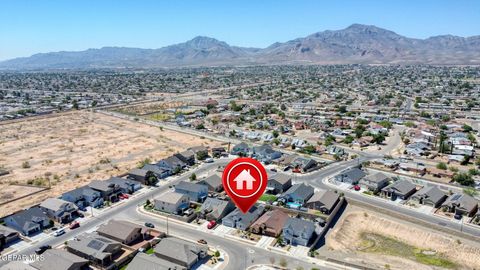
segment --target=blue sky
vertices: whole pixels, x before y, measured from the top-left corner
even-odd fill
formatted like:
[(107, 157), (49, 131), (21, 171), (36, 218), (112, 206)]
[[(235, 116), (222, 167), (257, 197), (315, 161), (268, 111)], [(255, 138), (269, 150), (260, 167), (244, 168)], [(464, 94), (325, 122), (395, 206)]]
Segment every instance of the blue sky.
[(210, 36), (233, 45), (255, 47), (265, 47), (277, 41), (285, 41), (320, 31), (342, 29), (354, 23), (371, 24), (388, 29), (409, 37), (424, 38), (435, 35), (446, 34), (469, 36), (480, 34), (480, 0), (404, 0), (400, 1), (386, 0), (329, 1), (313, 0), (246, 0), (242, 1), (224, 0), (219, 1), (199, 0), (142, 1), (102, 0), (93, 1), (87, 0), (68, 1), (50, 0), (0, 0), (0, 60), (29, 55), (36, 53), (66, 50), (81, 50), (106, 46), (119, 46), (149, 48), (157, 48), (186, 41), (198, 35)]

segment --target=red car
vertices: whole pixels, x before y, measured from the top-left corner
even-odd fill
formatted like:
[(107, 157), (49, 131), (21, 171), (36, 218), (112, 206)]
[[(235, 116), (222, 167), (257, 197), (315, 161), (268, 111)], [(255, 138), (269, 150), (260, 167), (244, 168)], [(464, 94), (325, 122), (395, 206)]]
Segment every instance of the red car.
[(216, 221), (215, 220), (211, 220), (207, 225), (207, 228), (210, 229), (214, 228), (216, 224)]
[(69, 229), (70, 227), (70, 229), (74, 229), (80, 227), (80, 223), (77, 221), (73, 221), (75, 222), (70, 223)]
[(129, 195), (127, 194), (121, 194), (118, 196), (122, 199), (128, 199), (129, 197)]
[(360, 189), (361, 189), (359, 185), (355, 185), (354, 188), (355, 191), (360, 191)]

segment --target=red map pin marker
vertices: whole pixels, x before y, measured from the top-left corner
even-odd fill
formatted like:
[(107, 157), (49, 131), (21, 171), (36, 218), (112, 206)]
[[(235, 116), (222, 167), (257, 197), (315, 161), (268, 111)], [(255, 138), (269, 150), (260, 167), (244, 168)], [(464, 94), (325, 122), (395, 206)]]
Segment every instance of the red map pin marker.
[(250, 158), (237, 158), (229, 163), (224, 169), (222, 177), (223, 188), (232, 200), (243, 213), (247, 212), (263, 194), (267, 185), (267, 173), (261, 163), (254, 159)]

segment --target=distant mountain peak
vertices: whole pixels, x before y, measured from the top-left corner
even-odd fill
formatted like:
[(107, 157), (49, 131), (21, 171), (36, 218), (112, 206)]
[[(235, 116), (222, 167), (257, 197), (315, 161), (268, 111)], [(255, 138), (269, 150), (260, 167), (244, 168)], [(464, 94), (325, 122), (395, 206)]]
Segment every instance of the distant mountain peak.
[(277, 42), (263, 49), (236, 47), (211, 37), (203, 36), (197, 36), (183, 43), (176, 44), (157, 49), (145, 49), (118, 47), (105, 47), (74, 52), (68, 51), (34, 54), (30, 57), (18, 58), (0, 62), (0, 69), (43, 69), (108, 68), (131, 67), (143, 68), (197, 66), (273, 64), (350, 64), (354, 63), (367, 64), (465, 64), (480, 65), (480, 35), (466, 38), (450, 35), (443, 35), (422, 39), (415, 39), (402, 36), (392, 31), (375, 26), (355, 23), (341, 30), (327, 30), (304, 37), (284, 42)]

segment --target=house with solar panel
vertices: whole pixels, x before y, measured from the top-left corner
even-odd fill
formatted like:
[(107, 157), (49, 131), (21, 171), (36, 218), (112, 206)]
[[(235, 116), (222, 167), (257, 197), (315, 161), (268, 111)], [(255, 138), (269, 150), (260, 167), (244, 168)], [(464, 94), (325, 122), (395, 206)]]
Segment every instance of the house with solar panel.
[(102, 267), (107, 267), (111, 265), (114, 261), (115, 256), (119, 254), (122, 250), (122, 244), (119, 242), (99, 235), (95, 233), (87, 233), (78, 235), (75, 239), (71, 240), (66, 243), (67, 251), (68, 251), (80, 257), (84, 258), (88, 260), (93, 264)]

